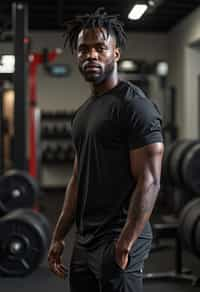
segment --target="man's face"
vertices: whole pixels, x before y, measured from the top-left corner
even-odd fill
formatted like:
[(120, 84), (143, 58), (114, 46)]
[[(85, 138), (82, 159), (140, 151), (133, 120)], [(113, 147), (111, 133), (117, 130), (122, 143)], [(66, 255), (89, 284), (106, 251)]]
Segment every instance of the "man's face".
[(86, 81), (91, 82), (95, 84), (98, 84), (109, 78), (113, 74), (115, 63), (120, 59), (120, 53), (118, 48), (116, 48), (116, 43), (115, 38), (111, 35), (107, 36), (107, 32), (103, 29), (105, 33), (106, 38), (104, 40), (104, 36), (102, 32), (98, 27), (94, 29), (85, 29), (81, 31), (78, 38), (77, 47), (77, 57), (79, 69), (81, 73), (84, 77)]

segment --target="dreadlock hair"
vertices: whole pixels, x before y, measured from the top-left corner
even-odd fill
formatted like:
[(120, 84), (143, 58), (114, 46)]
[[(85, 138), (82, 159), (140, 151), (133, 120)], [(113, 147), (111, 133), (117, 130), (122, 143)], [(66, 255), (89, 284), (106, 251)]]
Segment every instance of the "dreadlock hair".
[[(94, 28), (99, 28), (103, 35), (104, 39), (110, 35), (110, 34), (115, 36), (116, 42), (116, 46), (121, 49), (125, 47), (126, 43), (127, 36), (125, 32), (123, 27), (124, 25), (118, 18), (119, 15), (108, 15), (105, 11), (103, 7), (99, 7), (94, 13), (95, 14), (88, 14), (76, 16), (72, 19), (68, 21), (65, 22), (66, 28), (66, 30), (64, 34), (65, 39), (64, 43), (64, 47), (68, 44), (71, 50), (72, 54), (73, 54), (77, 47), (77, 42), (79, 33), (83, 30), (89, 28), (96, 29)], [(105, 31), (101, 29), (104, 27), (107, 33), (105, 36)]]

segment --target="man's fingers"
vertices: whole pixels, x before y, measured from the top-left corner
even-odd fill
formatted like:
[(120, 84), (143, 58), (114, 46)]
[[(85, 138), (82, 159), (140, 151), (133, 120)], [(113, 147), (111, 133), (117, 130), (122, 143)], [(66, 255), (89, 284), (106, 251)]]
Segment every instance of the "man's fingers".
[(68, 271), (67, 267), (62, 264), (60, 264), (60, 266), (63, 270), (66, 274)]
[(50, 266), (50, 270), (55, 274), (60, 277), (63, 278), (67, 275), (66, 274), (62, 268), (58, 265), (55, 263)]
[(61, 272), (66, 273), (67, 273), (67, 269), (64, 265), (60, 264), (56, 264), (57, 269)]
[(57, 259), (53, 258), (49, 258), (49, 264), (50, 270), (58, 276), (62, 278), (65, 278), (67, 276), (68, 272), (67, 268), (62, 264), (60, 258)]
[(67, 275), (66, 270), (62, 267), (64, 266), (55, 263), (54, 265), (54, 269), (53, 269), (55, 274), (60, 277), (63, 278), (65, 278)]

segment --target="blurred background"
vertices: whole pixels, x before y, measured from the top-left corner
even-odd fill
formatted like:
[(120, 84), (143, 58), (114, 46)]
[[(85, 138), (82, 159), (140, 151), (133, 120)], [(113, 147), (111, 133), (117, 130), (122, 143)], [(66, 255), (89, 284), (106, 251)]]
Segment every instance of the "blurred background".
[[(48, 270), (46, 256), (50, 236), (63, 202), (65, 189), (71, 175), (74, 158), (74, 148), (71, 137), (71, 120), (76, 110), (90, 95), (89, 86), (81, 77), (76, 65), (76, 57), (72, 55), (68, 47), (64, 47), (64, 21), (74, 16), (93, 12), (99, 7), (104, 7), (108, 13), (118, 14), (123, 22), (128, 35), (127, 46), (122, 53), (118, 66), (120, 78), (128, 80), (142, 88), (150, 99), (157, 104), (163, 117), (163, 131), (165, 146), (165, 153), (160, 194), (152, 218), (153, 230), (155, 237), (152, 251), (146, 265), (145, 291), (157, 291), (161, 289), (176, 291), (198, 291), (191, 285), (197, 282), (200, 269), (200, 205), (199, 201), (200, 187), (200, 146), (199, 142), (200, 130), (200, 0), (126, 0), (122, 1), (116, 0), (99, 1), (95, 0), (67, 0), (42, 0), (15, 2), (1, 0), (0, 5), (0, 159), (0, 213), (2, 213), (2, 227), (5, 232), (0, 238), (0, 271), (3, 275), (1, 281), (4, 292), (21, 291), (23, 270), (27, 270), (29, 275), (23, 279), (24, 288), (30, 292), (34, 290), (52, 289), (69, 290), (68, 283), (55, 278)], [(26, 261), (22, 261), (22, 266), (18, 265), (13, 257), (21, 251), (23, 233), (28, 237), (26, 228), (19, 223), (22, 216), (25, 224), (29, 224), (34, 231), (30, 236), (42, 242), (43, 253), (37, 263), (28, 265)], [(36, 222), (40, 225), (42, 219), (29, 218), (33, 215), (11, 215), (14, 223), (19, 225), (11, 228), (6, 216), (17, 209), (27, 207), (44, 216), (48, 226), (48, 233), (41, 228), (40, 234), (34, 235)], [(67, 264), (70, 259), (74, 237), (74, 228), (67, 238), (67, 246), (64, 257)], [(163, 271), (164, 275), (149, 276), (156, 271)], [(9, 253), (7, 249), (12, 250), (12, 258)], [(8, 230), (7, 242), (4, 237)], [(27, 250), (33, 247), (29, 244)], [(8, 275), (13, 278), (7, 280)], [(35, 256), (31, 254), (30, 259)], [(184, 267), (185, 262), (188, 269)]]

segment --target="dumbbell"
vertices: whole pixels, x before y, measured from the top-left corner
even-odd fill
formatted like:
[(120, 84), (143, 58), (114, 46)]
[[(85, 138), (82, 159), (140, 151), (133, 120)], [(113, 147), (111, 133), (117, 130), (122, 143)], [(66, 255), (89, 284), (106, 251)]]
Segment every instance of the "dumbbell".
[(44, 149), (42, 153), (42, 157), (43, 161), (48, 162), (53, 161), (55, 158), (55, 150), (51, 145), (47, 145)]
[(65, 139), (70, 139), (72, 135), (70, 130), (69, 127), (68, 128), (66, 124), (62, 125), (59, 129), (59, 132), (61, 136), (67, 138)]
[(62, 145), (57, 145), (55, 149), (54, 156), (55, 154), (54, 158), (55, 156), (56, 161), (60, 162), (64, 162), (66, 159), (66, 152), (64, 148), (65, 147), (60, 146)]

